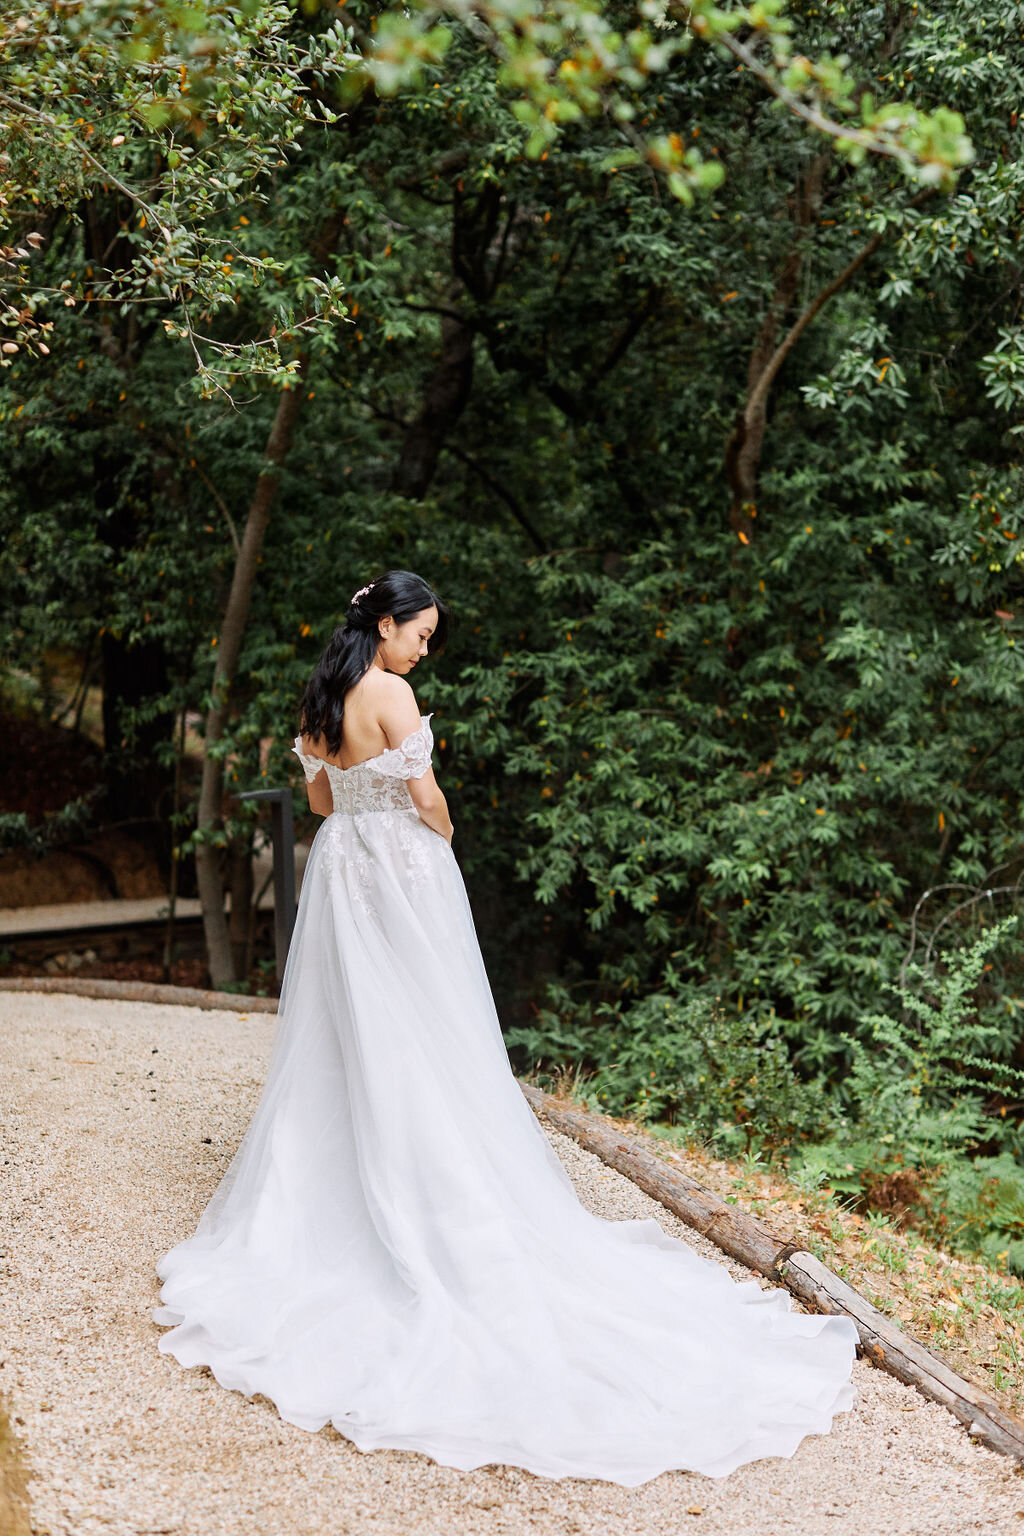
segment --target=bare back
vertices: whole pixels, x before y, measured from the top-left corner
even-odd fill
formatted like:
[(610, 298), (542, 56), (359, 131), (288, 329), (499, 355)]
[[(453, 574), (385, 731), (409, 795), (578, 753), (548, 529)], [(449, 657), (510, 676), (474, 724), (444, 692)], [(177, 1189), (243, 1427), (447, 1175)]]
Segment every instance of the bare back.
[(374, 757), (391, 747), (395, 747), (420, 725), (420, 719), (412, 688), (405, 680), (376, 666), (371, 666), (366, 673), (348, 692), (345, 698), (341, 751), (335, 758), (324, 751), (326, 743), (304, 735), (302, 741), (304, 750), (342, 768), (349, 768)]

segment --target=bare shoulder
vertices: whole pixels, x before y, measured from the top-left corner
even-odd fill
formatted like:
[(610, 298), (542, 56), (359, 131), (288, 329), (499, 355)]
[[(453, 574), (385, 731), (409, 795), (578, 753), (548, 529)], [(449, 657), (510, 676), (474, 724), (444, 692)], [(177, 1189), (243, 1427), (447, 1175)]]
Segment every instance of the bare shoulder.
[(415, 703), (415, 694), (409, 682), (399, 675), (376, 668), (372, 682), (379, 698), (398, 703)]
[(415, 693), (409, 683), (402, 677), (378, 668), (372, 668), (356, 686), (363, 698), (372, 710), (403, 708), (407, 710), (416, 707)]
[(413, 689), (405, 679), (397, 675), (381, 671), (371, 684), (372, 692), (367, 690), (379, 724), (384, 731), (390, 746), (396, 746), (420, 726), (419, 710)]

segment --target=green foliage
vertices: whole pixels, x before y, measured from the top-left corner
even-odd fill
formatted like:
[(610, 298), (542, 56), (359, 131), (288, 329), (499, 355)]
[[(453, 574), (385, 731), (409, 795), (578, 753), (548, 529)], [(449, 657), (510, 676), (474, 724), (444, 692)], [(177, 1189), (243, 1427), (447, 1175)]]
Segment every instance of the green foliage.
[[(829, 1185), (858, 1200), (906, 1207), (912, 1220), (943, 1244), (976, 1252), (1024, 1274), (1024, 1175), (1014, 1156), (1020, 1152), (1020, 1128), (1005, 1108), (1019, 1107), (1024, 1074), (1005, 1061), (1008, 1045), (1004, 1031), (985, 1021), (976, 1000), (993, 952), (1017, 926), (1016, 916), (995, 925), (962, 951), (943, 956), (939, 974), (909, 966), (910, 985), (889, 984), (885, 989), (900, 999), (903, 1014), (874, 1013), (864, 1018), (860, 1034), (846, 1036), (851, 1061), (836, 1095), (840, 1112), (827, 1138), (799, 1149), (793, 1162), (798, 1177)], [(1003, 1113), (992, 1113), (1000, 1099)]]
[(23, 849), (40, 858), (48, 852), (80, 837), (93, 823), (92, 801), (96, 798), (95, 794), (89, 794), (70, 801), (57, 812), (47, 813), (41, 822), (33, 822), (23, 813), (0, 813), (0, 853)]
[(547, 155), (571, 126), (603, 113), (617, 126), (620, 141), (604, 161), (605, 170), (644, 166), (664, 175), (669, 192), (687, 206), (722, 183), (724, 167), (687, 139), (682, 121), (670, 133), (647, 132), (643, 95), (670, 78), (698, 40), (733, 58), (787, 109), (833, 139), (838, 151), (859, 166), (869, 153), (894, 158), (911, 180), (951, 187), (958, 169), (973, 160), (973, 149), (960, 113), (943, 107), (928, 113), (920, 103), (895, 100), (879, 104), (849, 68), (849, 58), (825, 52), (814, 61), (798, 50), (785, 0), (759, 0), (752, 6), (720, 7), (711, 0), (642, 0), (636, 7), (599, 0), (526, 0), (476, 0), (470, 8), (461, 0), (419, 0), (418, 5), (385, 12), (377, 25), (364, 68), (382, 95), (423, 84), (424, 64), (439, 63), (450, 40), (444, 25), (430, 25), (435, 19), (472, 20), (472, 32), (500, 61), (498, 84), (513, 96), (512, 112), (528, 133), (524, 151), (531, 159)]
[[(306, 135), (335, 118), (323, 98), (345, 71), (350, 44), (340, 23), (300, 29), (288, 0), (227, 6), (218, 0), (164, 0), (142, 7), (125, 0), (95, 0), (58, 10), (44, 0), (15, 0), (0, 23), (0, 100), (5, 120), (0, 132), (0, 368), (22, 356), (48, 356), (59, 337), (59, 309), (79, 309), (103, 331), (140, 308), (156, 313), (167, 335), (188, 343), (198, 391), (206, 397), (249, 377), (287, 383), (298, 365), (291, 345), (322, 335), (326, 321), (343, 312), (339, 283), (312, 269), (294, 283), (295, 272), (245, 233), (254, 211), (270, 202), (279, 170), (301, 153)], [(44, 228), (49, 210), (67, 209), (71, 235), (77, 222), (96, 227), (96, 203), (117, 203), (116, 224), (101, 249), (74, 254), (74, 240), (51, 246)], [(216, 334), (216, 316), (243, 306), (257, 322), (246, 334)], [(285, 275), (294, 278), (287, 296), (278, 286)]]
[(670, 971), (664, 979), (664, 990), (652, 993), (627, 1013), (604, 1006), (586, 1034), (574, 1034), (564, 1020), (572, 1015), (572, 997), (551, 992), (551, 1010), (540, 1013), (537, 1024), (510, 1030), (507, 1040), (530, 1062), (535, 1053), (543, 1060), (595, 1063), (582, 1069), (574, 1085), (575, 1098), (595, 1109), (656, 1126), (676, 1126), (689, 1137), (712, 1143), (725, 1157), (757, 1150), (784, 1150), (806, 1137), (824, 1134), (828, 1113), (821, 1082), (805, 1082), (795, 1070), (788, 1044), (776, 1020), (724, 1013), (717, 999), (679, 996), (678, 979)]
[(941, 1221), (936, 1224), (940, 1240), (949, 1246), (984, 1257), (993, 1268), (1004, 1269), (1018, 1275), (1024, 1274), (1024, 1174), (1018, 1154), (1004, 1152), (994, 1157), (950, 1158), (936, 1181), (936, 1203), (941, 1200)]

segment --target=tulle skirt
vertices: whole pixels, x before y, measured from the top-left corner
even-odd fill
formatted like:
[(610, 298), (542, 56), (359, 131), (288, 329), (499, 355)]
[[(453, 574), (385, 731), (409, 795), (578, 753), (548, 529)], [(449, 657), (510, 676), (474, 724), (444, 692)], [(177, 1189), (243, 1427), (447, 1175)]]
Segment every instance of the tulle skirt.
[(193, 1235), (160, 1260), (162, 1348), (187, 1367), (206, 1365), (224, 1387), (271, 1398), (283, 1420), (314, 1432), (328, 1422), (362, 1449), (409, 1448), (457, 1469), (504, 1462), (546, 1477), (600, 1478), (633, 1487), (672, 1467), (721, 1476), (755, 1458), (792, 1455), (804, 1435), (828, 1432), (835, 1414), (850, 1407), (856, 1330), (850, 1320), (794, 1313), (786, 1293), (739, 1282), (649, 1221), (608, 1222), (586, 1212), (510, 1071), (460, 872), (449, 845), (409, 811), (329, 816), (317, 832), (306, 867), (265, 1091), (240, 1147)]

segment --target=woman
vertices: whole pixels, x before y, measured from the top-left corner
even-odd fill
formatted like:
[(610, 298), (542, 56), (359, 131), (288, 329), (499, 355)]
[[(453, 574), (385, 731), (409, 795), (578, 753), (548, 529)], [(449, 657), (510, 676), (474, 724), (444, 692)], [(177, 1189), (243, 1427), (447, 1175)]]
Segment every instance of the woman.
[(280, 1000), (278, 1032), (263, 1096), (239, 1151), (192, 1237), (162, 1259), (161, 1347), (186, 1366), (207, 1365), (224, 1386), (269, 1397), (289, 1423), (315, 1431), (329, 1421), (358, 1446), (411, 1448), (458, 1469), (507, 1462), (547, 1477), (594, 1477), (634, 1486), (674, 1467), (720, 1476), (752, 1458), (792, 1454), (805, 1434), (828, 1431), (834, 1414), (851, 1406), (855, 1328), (849, 1320), (794, 1314), (785, 1293), (739, 1283), (649, 1221), (607, 1222), (586, 1213), (510, 1071), (452, 842), (452, 822), (430, 766), (431, 732), (404, 677), (445, 640), (446, 608), (420, 576), (393, 570), (359, 589), (307, 685), (295, 748), (306, 774), (311, 808), (325, 816), (311, 848)]

